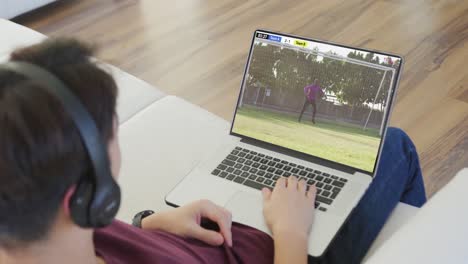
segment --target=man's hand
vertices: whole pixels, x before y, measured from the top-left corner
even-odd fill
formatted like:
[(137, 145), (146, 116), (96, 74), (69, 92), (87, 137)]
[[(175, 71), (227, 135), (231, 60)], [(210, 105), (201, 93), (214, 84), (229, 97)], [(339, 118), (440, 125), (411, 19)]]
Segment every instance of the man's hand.
[(311, 187), (307, 192), (307, 186), (304, 180), (298, 181), (296, 177), (292, 176), (286, 179), (282, 177), (277, 181), (273, 191), (266, 188), (262, 189), (264, 200), (264, 208), (263, 210), (266, 222), (272, 232), (274, 237), (282, 234), (290, 236), (299, 236), (307, 240), (312, 225), (315, 199), (316, 191), (316, 187)]
[(283, 178), (278, 179), (273, 192), (266, 188), (262, 190), (264, 199), (264, 214), (266, 222), (273, 234), (275, 249), (274, 264), (280, 264), (293, 263), (302, 264), (307, 263), (307, 252), (308, 238), (312, 224), (316, 191), (315, 186), (312, 186), (308, 192), (305, 180), (298, 181), (296, 177), (291, 176), (287, 179)]
[[(230, 212), (224, 208), (219, 206), (208, 200), (199, 200), (181, 207), (161, 212), (148, 216), (142, 220), (142, 229), (157, 229), (161, 230), (184, 237), (193, 238), (203, 241), (210, 245), (217, 246), (227, 243), (227, 245), (232, 246), (232, 234), (231, 232), (232, 216)], [(218, 224), (220, 232), (204, 229), (201, 225), (202, 218), (206, 218)]]

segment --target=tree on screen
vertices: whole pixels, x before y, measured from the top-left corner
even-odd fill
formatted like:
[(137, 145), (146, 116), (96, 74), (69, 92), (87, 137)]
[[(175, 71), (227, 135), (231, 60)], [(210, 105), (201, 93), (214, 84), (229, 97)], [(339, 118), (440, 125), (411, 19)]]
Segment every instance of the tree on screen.
[[(250, 66), (246, 82), (246, 90), (257, 91), (249, 94), (255, 95), (267, 88), (273, 92), (267, 103), (289, 109), (296, 109), (301, 107), (304, 101), (303, 88), (312, 83), (315, 78), (319, 79), (321, 87), (329, 94), (333, 94), (340, 103), (351, 107), (350, 116), (355, 108), (369, 108), (368, 104), (373, 103), (384, 74), (383, 70), (355, 64), (338, 59), (318, 56), (313, 52), (306, 52), (258, 42), (254, 44)], [(387, 59), (383, 60), (371, 53), (366, 54), (355, 51), (349, 53), (346, 57), (396, 68), (398, 63)], [(392, 74), (387, 74), (383, 82), (383, 88), (380, 92), (376, 102), (382, 110), (389, 91)]]

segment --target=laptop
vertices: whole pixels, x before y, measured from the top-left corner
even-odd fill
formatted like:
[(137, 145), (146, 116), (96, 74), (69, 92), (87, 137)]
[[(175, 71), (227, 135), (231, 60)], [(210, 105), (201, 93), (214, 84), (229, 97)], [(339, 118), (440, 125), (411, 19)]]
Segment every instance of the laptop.
[(315, 218), (310, 235), (308, 254), (319, 258), (326, 250), (371, 183), (376, 173), (393, 101), (403, 61), (401, 56), (303, 37), (256, 29), (253, 36), (236, 107), (229, 134), (217, 150), (207, 156), (166, 195), (166, 203), (173, 206), (181, 206), (198, 199), (208, 199), (230, 210), (234, 221), (250, 226), (271, 234), (264, 221), (261, 189), (265, 187), (272, 189), (278, 178), (296, 176), (317, 187)]

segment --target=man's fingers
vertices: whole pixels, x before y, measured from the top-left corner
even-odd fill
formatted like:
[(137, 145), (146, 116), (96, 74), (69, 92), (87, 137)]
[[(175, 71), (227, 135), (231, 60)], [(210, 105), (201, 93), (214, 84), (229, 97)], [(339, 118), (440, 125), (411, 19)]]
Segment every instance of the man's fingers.
[(223, 211), (228, 218), (231, 219), (232, 219), (232, 213), (230, 211), (223, 207), (220, 207), (224, 210)]
[(202, 241), (210, 245), (217, 246), (218, 246), (222, 245), (225, 240), (221, 234), (215, 231), (205, 229), (202, 227), (198, 225), (194, 225), (190, 232), (191, 232), (191, 237)]
[(307, 189), (307, 185), (305, 180), (303, 179), (301, 179), (298, 183), (298, 189), (301, 194), (306, 194)]
[(230, 213), (226, 214), (226, 210), (223, 208), (213, 203), (209, 202), (203, 208), (201, 212), (202, 217), (205, 217), (217, 223), (220, 229), (220, 232), (229, 246), (232, 246), (232, 234), (231, 230), (232, 222), (232, 217)]
[(228, 246), (232, 247), (233, 246), (232, 231), (232, 214), (229, 212), (226, 216), (226, 221), (225, 219), (224, 225), (222, 225), (223, 228), (220, 227), (221, 233), (222, 233), (224, 238), (225, 238), (228, 245)]
[(295, 176), (291, 176), (288, 178), (287, 187), (289, 189), (297, 189), (297, 178)]
[(287, 179), (283, 177), (281, 177), (276, 181), (275, 188), (275, 189), (279, 188), (283, 188), (286, 187)]
[(271, 195), (271, 190), (265, 187), (262, 190), (262, 194), (264, 202), (268, 201), (269, 199), (270, 201)]
[(307, 193), (307, 197), (313, 201), (315, 201), (316, 193), (317, 190), (315, 185), (311, 185), (309, 188), (309, 189)]

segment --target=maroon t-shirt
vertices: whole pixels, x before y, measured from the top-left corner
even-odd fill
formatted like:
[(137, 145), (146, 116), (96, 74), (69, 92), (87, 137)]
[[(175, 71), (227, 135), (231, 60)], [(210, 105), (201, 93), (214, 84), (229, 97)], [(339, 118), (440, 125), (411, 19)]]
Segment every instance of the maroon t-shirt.
[(143, 230), (119, 221), (115, 221), (109, 226), (101, 229), (97, 229), (94, 233), (94, 238), (95, 248), (97, 255), (103, 258), (107, 264), (124, 264), (135, 263), (142, 264), (149, 263), (153, 264), (158, 263), (205, 263), (209, 264), (222, 263), (236, 264), (239, 263), (254, 263), (258, 264), (269, 263), (273, 263), (274, 246), (271, 237), (264, 232), (236, 223), (232, 224), (233, 248), (224, 245), (216, 247), (194, 239), (183, 238), (163, 231), (149, 230)]

